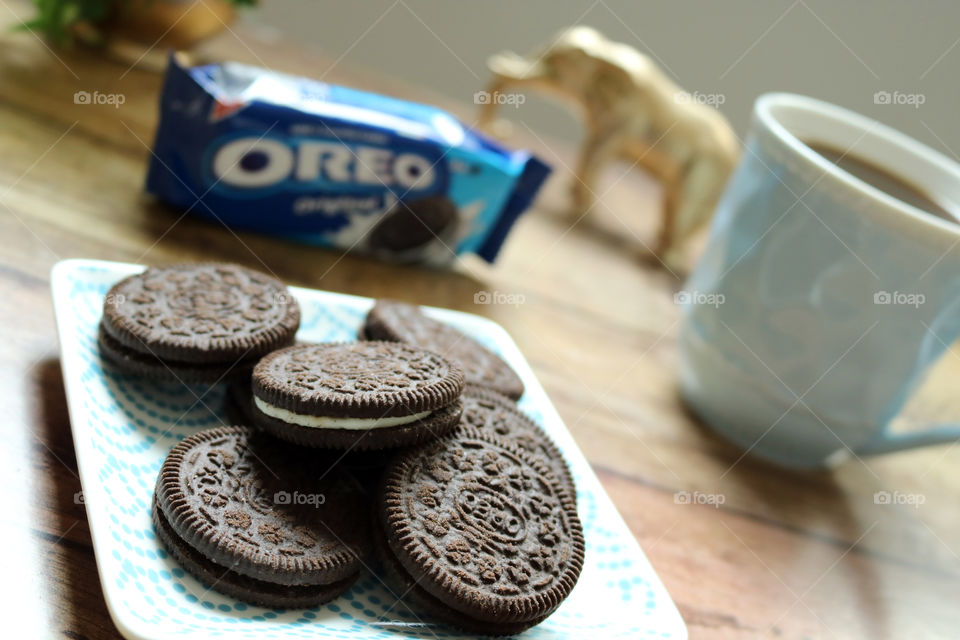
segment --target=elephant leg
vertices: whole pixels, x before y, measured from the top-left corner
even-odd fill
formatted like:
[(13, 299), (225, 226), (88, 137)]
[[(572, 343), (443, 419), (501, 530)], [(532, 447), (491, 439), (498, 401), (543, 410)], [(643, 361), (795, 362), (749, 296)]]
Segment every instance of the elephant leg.
[(663, 191), (663, 202), (659, 230), (653, 252), (658, 257), (663, 256), (673, 243), (678, 208), (683, 199), (683, 178), (675, 178), (668, 181), (661, 182)]
[(685, 240), (698, 228), (711, 218), (717, 201), (725, 185), (727, 173), (708, 156), (691, 162), (667, 190), (667, 204), (656, 248), (656, 254), (670, 266), (678, 265), (681, 255), (681, 243)]
[(591, 133), (581, 147), (574, 173), (574, 180), (571, 186), (571, 192), (575, 214), (581, 214), (590, 210), (595, 205), (598, 176), (602, 170), (615, 156), (619, 141), (618, 137), (614, 134), (599, 135)]

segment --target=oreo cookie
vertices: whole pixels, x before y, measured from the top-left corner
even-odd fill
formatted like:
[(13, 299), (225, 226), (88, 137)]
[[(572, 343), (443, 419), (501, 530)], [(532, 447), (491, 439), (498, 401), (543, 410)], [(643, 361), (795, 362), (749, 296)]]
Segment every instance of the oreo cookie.
[(365, 339), (399, 341), (434, 351), (447, 358), (459, 362), (464, 369), (467, 382), (496, 391), (512, 399), (519, 399), (525, 390), (519, 377), (503, 359), (473, 339), (451, 326), (428, 317), (417, 306), (390, 300), (378, 300), (368, 314), (361, 333)]
[(300, 310), (296, 301), (281, 282), (262, 273), (237, 265), (221, 263), (199, 263), (152, 268), (123, 280), (112, 287), (105, 299), (98, 341), (103, 358), (125, 372), (161, 379), (172, 379), (187, 382), (215, 382), (222, 379), (247, 375), (260, 357), (293, 341), (300, 322)]
[(381, 449), (405, 446), (434, 439), (452, 430), (459, 422), (462, 411), (461, 395), (465, 376), (459, 365), (429, 351), (400, 343), (366, 341), (354, 343), (302, 344), (275, 351), (257, 363), (252, 376), (253, 407), (251, 416), (256, 425), (280, 438), (306, 446), (351, 450)]
[(109, 334), (101, 323), (98, 329), (98, 346), (101, 357), (105, 362), (123, 372), (158, 381), (177, 381), (188, 384), (197, 384), (242, 379), (249, 376), (251, 363), (247, 362), (231, 363), (189, 363), (163, 360), (131, 349), (120, 343)]
[(288, 586), (251, 578), (215, 563), (187, 544), (175, 532), (153, 500), (152, 515), (155, 532), (170, 554), (183, 568), (202, 582), (206, 587), (255, 605), (271, 608), (308, 608), (332, 600), (347, 590), (354, 580), (353, 576), (328, 585)]
[(456, 206), (449, 198), (442, 196), (432, 196), (408, 202), (399, 202), (383, 216), (369, 234), (368, 249), (376, 256), (397, 261), (422, 262), (431, 246), (435, 246), (436, 250), (452, 254), (455, 248), (455, 239), (459, 218)]
[[(314, 449), (317, 455), (328, 454), (328, 463), (337, 465), (352, 474), (364, 487), (372, 492), (383, 468), (395, 456), (395, 449), (370, 449), (366, 450), (356, 449), (344, 452), (332, 449), (326, 451)], [(228, 384), (224, 402), (227, 424), (255, 425), (253, 418), (253, 399), (249, 381)]]
[(471, 632), (502, 635), (520, 632), (546, 619), (572, 591), (583, 565), (584, 547), (582, 528), (573, 502), (564, 485), (543, 462), (508, 441), (469, 427), (462, 427), (444, 438), (401, 454), (385, 471), (377, 504), (379, 542), (375, 544), (387, 576), (401, 593), (409, 590), (409, 597), (428, 613), (452, 625)]
[(369, 545), (362, 491), (353, 479), (334, 468), (325, 467), (298, 449), (243, 427), (221, 427), (194, 434), (176, 445), (166, 458), (157, 481), (153, 517), (158, 536), (184, 568), (216, 590), (264, 607), (301, 607), (318, 605), (344, 592), (359, 574)]
[(530, 454), (542, 460), (565, 485), (570, 496), (576, 499), (576, 490), (572, 475), (559, 449), (543, 429), (522, 412), (512, 400), (496, 392), (468, 384), (463, 394), (464, 408), (462, 420), (463, 424), (495, 435), (511, 442)]

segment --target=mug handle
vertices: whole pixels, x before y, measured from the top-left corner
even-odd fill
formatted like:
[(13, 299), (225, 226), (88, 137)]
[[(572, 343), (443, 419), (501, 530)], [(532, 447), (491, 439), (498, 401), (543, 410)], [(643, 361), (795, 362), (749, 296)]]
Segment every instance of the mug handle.
[(942, 424), (933, 426), (925, 431), (913, 433), (893, 434), (883, 431), (871, 442), (859, 449), (856, 453), (869, 455), (880, 454), (938, 444), (951, 443), (960, 440), (960, 424)]

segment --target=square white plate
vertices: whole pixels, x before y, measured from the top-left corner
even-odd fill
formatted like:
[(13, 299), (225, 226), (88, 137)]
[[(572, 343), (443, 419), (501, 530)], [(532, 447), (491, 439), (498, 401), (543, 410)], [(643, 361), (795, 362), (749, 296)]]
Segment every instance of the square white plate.
[[(208, 589), (170, 559), (152, 530), (150, 502), (156, 476), (169, 448), (190, 434), (222, 423), (224, 396), (221, 388), (201, 397), (202, 391), (177, 384), (159, 384), (115, 374), (102, 368), (97, 348), (97, 329), (105, 294), (116, 280), (144, 269), (136, 265), (89, 260), (66, 260), (55, 265), (52, 272), (52, 292), (61, 346), (61, 361), (78, 464), (99, 573), (109, 611), (123, 636), (134, 639), (205, 638), (220, 636), (263, 639), (285, 637), (363, 639), (409, 637), (470, 638), (443, 626), (419, 623), (418, 616), (398, 603), (372, 573), (363, 575), (349, 592), (329, 604), (307, 610), (268, 610), (244, 604)], [(575, 477), (586, 544), (586, 563), (573, 593), (551, 617), (521, 637), (540, 640), (566, 638), (686, 638), (686, 629), (677, 609), (513, 341), (499, 325), (478, 316), (449, 310), (429, 309), (432, 316), (452, 324), (502, 355), (519, 374), (527, 388), (519, 406), (545, 428), (566, 456)], [(372, 299), (292, 287), (303, 311), (299, 338), (308, 341), (354, 340)]]

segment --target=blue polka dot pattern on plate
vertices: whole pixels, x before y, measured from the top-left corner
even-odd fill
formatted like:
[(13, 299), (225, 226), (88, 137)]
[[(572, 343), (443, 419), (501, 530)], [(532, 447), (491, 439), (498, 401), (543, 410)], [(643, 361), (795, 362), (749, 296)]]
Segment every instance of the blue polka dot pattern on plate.
[[(96, 338), (104, 294), (115, 281), (134, 271), (129, 265), (89, 261), (71, 261), (54, 276), (55, 303), (61, 328), (62, 359), (85, 498), (106, 597), (123, 631), (132, 637), (327, 638), (335, 639), (456, 638), (473, 637), (437, 624), (393, 596), (374, 574), (366, 573), (348, 592), (330, 604), (307, 610), (266, 610), (225, 597), (183, 571), (165, 551), (151, 528), (150, 503), (156, 475), (169, 448), (188, 435), (223, 423), (224, 389), (151, 382), (125, 376), (103, 365), (98, 354)], [(535, 639), (614, 637), (685, 638), (686, 632), (674, 606), (580, 453), (566, 450), (577, 484), (587, 549), (586, 564), (577, 588), (553, 616), (521, 637)], [(307, 341), (353, 341), (371, 301), (362, 298), (295, 289), (303, 311), (299, 339)], [(554, 435), (563, 450), (563, 428), (536, 380), (523, 376), (528, 390), (519, 406)], [(501, 354), (504, 348), (497, 332), (484, 333), (487, 322), (453, 312), (446, 319)]]

